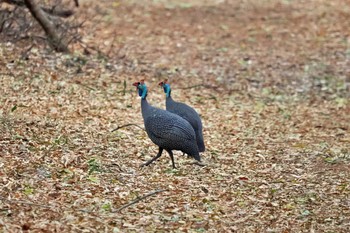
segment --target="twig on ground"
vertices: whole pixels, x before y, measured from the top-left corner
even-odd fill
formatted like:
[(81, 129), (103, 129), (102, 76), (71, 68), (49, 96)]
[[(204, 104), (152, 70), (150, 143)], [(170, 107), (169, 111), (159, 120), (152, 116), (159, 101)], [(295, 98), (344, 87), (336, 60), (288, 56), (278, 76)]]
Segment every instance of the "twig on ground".
[[(20, 200), (10, 200), (4, 197), (0, 196), (0, 200), (4, 201), (5, 202), (18, 204), (32, 206), (38, 207), (51, 210), (52, 211), (62, 211), (60, 210), (56, 210), (57, 208), (53, 206), (40, 204), (33, 203)], [(160, 189), (162, 190), (156, 190), (141, 197), (136, 198), (135, 200), (114, 210), (113, 209), (112, 213), (120, 212), (120, 211), (149, 197), (168, 190), (164, 189)], [(82, 209), (77, 209), (69, 208), (65, 210), (67, 210), (69, 209), (87, 213), (93, 213), (93, 211)]]
[(143, 130), (145, 130), (145, 129), (136, 124), (130, 123), (128, 124), (126, 124), (118, 127), (112, 130), (111, 132), (113, 132), (125, 127), (131, 126), (135, 126)]
[[(1, 197), (0, 195), (0, 200), (3, 200), (1, 201), (11, 203), (24, 205), (31, 206), (39, 207), (41, 208), (48, 209), (55, 212), (61, 211), (62, 210), (57, 210), (57, 207), (52, 206), (48, 205), (38, 204), (30, 202), (28, 202), (20, 200), (10, 200), (4, 197)], [(82, 212), (89, 213), (93, 213), (93, 211), (82, 209), (78, 209), (68, 208), (67, 211), (68, 209), (72, 210), (76, 210)]]
[(4, 197), (1, 197), (0, 195), (0, 200), (4, 201), (4, 202), (20, 204), (25, 205), (34, 206), (43, 208), (47, 209), (51, 209), (51, 210), (55, 211), (56, 208), (53, 206), (38, 204), (33, 203), (20, 200), (10, 200)]
[(163, 189), (159, 190), (157, 190), (150, 193), (141, 197), (136, 198), (135, 200), (127, 204), (122, 206), (117, 209), (113, 210), (112, 213), (119, 212), (124, 209), (134, 204), (136, 204), (136, 203), (149, 197), (157, 194), (161, 192), (167, 191), (169, 190)]

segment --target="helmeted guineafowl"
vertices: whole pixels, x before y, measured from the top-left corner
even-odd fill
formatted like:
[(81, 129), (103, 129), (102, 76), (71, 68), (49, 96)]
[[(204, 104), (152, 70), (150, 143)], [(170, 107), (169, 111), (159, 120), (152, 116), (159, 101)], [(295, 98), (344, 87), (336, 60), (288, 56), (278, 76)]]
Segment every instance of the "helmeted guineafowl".
[(171, 158), (173, 168), (175, 168), (175, 164), (172, 150), (179, 150), (187, 154), (200, 162), (200, 157), (197, 144), (196, 143), (196, 138), (194, 130), (188, 122), (182, 118), (170, 112), (149, 105), (146, 99), (147, 95), (147, 88), (143, 79), (139, 82), (135, 82), (133, 85), (137, 87), (139, 95), (141, 98), (141, 108), (144, 121), (144, 125), (147, 133), (152, 142), (159, 146), (159, 152), (155, 157), (143, 164), (142, 166), (147, 166), (159, 158), (164, 150), (168, 152)]
[(194, 130), (196, 135), (196, 140), (199, 151), (199, 152), (203, 152), (205, 151), (205, 147), (203, 135), (203, 131), (202, 122), (200, 117), (198, 113), (191, 107), (183, 103), (177, 102), (172, 99), (171, 94), (171, 90), (170, 85), (166, 82), (169, 80), (165, 79), (164, 81), (159, 83), (159, 85), (163, 87), (164, 91), (166, 94), (166, 110), (170, 112), (180, 116), (190, 123)]

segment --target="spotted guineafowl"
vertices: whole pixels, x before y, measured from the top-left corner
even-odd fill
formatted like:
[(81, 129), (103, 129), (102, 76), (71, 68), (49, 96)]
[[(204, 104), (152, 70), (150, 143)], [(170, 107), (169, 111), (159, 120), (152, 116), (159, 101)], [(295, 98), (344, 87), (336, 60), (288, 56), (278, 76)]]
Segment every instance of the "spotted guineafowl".
[(193, 128), (195, 132), (196, 136), (196, 140), (199, 151), (200, 152), (204, 152), (205, 148), (203, 136), (202, 122), (200, 117), (198, 113), (191, 107), (183, 103), (177, 102), (172, 99), (171, 94), (171, 90), (170, 85), (166, 82), (169, 80), (165, 79), (164, 81), (159, 83), (159, 85), (163, 87), (164, 91), (166, 94), (166, 110), (170, 112), (180, 116), (189, 122)]
[(159, 152), (155, 157), (143, 164), (142, 166), (147, 166), (159, 158), (164, 150), (168, 152), (171, 158), (173, 167), (176, 169), (172, 150), (179, 150), (187, 154), (200, 162), (200, 156), (196, 142), (196, 138), (194, 130), (188, 122), (182, 118), (172, 113), (149, 105), (146, 99), (147, 95), (147, 88), (143, 79), (139, 82), (135, 82), (133, 85), (137, 87), (139, 96), (141, 96), (141, 108), (144, 121), (144, 125), (147, 133), (152, 142), (159, 146)]

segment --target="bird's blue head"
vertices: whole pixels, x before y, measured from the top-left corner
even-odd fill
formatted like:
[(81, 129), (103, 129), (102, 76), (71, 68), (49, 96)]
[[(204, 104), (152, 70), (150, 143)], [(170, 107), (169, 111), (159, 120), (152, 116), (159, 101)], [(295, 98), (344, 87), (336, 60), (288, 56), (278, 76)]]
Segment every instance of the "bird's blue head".
[(133, 86), (136, 86), (138, 91), (139, 96), (143, 99), (145, 99), (147, 95), (147, 87), (145, 83), (144, 84), (144, 80), (139, 81), (141, 82), (137, 82), (133, 83)]
[(171, 93), (170, 83), (169, 85), (167, 82), (168, 80), (166, 79), (158, 84), (162, 87), (163, 87), (164, 92), (166, 95), (166, 97), (170, 97)]

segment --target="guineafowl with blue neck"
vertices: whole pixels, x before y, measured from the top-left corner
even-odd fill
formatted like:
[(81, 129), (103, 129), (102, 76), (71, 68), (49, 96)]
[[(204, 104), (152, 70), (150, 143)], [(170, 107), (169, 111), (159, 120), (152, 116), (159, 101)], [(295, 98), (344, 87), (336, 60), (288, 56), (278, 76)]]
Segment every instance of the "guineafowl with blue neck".
[(163, 150), (167, 151), (171, 159), (173, 168), (176, 169), (172, 150), (179, 150), (187, 154), (200, 162), (200, 157), (198, 147), (196, 141), (196, 135), (191, 125), (187, 121), (175, 114), (152, 106), (146, 100), (148, 90), (144, 80), (132, 84), (137, 87), (138, 93), (141, 98), (141, 108), (145, 129), (151, 141), (159, 147), (158, 154), (141, 166), (147, 166), (159, 158), (162, 154)]
[(205, 147), (203, 135), (203, 128), (201, 119), (198, 113), (191, 107), (183, 103), (174, 101), (171, 96), (171, 89), (167, 79), (166, 79), (158, 84), (162, 86), (166, 95), (166, 110), (179, 116), (183, 118), (190, 123), (194, 130), (196, 135), (196, 142), (200, 153), (205, 151)]

